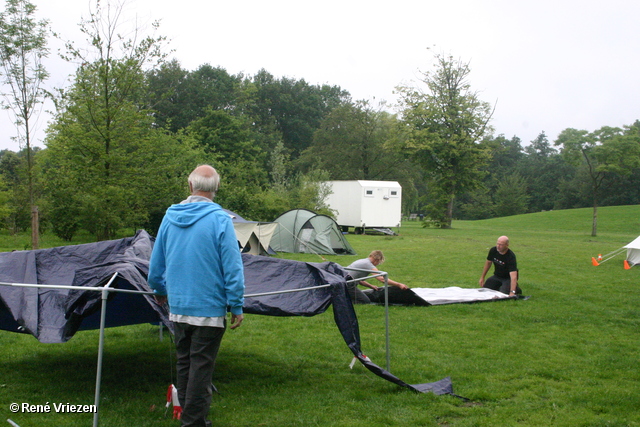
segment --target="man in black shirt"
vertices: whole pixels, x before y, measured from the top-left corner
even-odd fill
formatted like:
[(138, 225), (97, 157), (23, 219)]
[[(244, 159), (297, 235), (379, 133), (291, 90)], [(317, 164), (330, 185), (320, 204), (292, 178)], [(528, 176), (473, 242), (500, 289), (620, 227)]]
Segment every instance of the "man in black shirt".
[[(509, 240), (507, 236), (500, 236), (497, 241), (496, 246), (490, 249), (479, 281), (480, 287), (484, 287), (502, 292), (511, 296), (515, 296), (523, 293), (518, 285), (518, 271), (516, 257), (513, 251), (509, 250)], [(485, 281), (485, 277), (492, 264), (494, 265), (494, 275), (490, 277)]]

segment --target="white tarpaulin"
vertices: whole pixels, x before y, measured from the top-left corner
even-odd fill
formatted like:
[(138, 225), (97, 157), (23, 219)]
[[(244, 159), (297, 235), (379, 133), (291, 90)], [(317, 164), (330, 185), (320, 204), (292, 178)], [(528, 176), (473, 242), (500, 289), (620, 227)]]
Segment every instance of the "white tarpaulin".
[(430, 304), (434, 305), (492, 300), (510, 298), (509, 295), (486, 288), (470, 288), (449, 287), (445, 288), (411, 288), (412, 291)]

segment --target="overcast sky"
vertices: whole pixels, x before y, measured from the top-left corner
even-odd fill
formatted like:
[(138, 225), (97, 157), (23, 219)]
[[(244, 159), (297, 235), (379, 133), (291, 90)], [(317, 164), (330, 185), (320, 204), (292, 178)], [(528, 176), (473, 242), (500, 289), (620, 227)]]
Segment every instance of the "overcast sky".
[[(446, 54), (470, 63), (470, 84), (483, 100), (496, 105), (492, 123), (496, 135), (518, 136), (526, 145), (543, 130), (552, 142), (563, 129), (570, 127), (592, 131), (603, 126), (624, 126), (640, 118), (640, 0), (539, 0), (535, 1), (501, 0), (396, 0), (392, 2), (371, 0), (243, 0), (127, 0), (126, 17), (148, 26), (152, 20), (161, 20), (159, 33), (171, 39), (170, 46), (183, 68), (193, 70), (205, 63), (224, 68), (231, 74), (243, 73), (252, 75), (263, 68), (275, 76), (306, 80), (310, 84), (336, 85), (350, 92), (354, 99), (395, 102), (394, 88), (401, 84), (417, 84), (422, 72), (433, 69), (433, 52)], [(53, 29), (81, 46), (86, 42), (78, 30), (80, 19), (88, 16), (91, 0), (30, 0), (38, 7), (37, 16), (49, 19)], [(8, 138), (16, 132), (6, 112), (0, 112), (0, 149), (17, 150), (17, 145)], [(62, 86), (66, 75), (73, 71), (52, 58), (48, 70), (52, 75), (49, 86)], [(44, 113), (40, 119), (36, 145), (43, 146), (41, 142), (48, 118)]]

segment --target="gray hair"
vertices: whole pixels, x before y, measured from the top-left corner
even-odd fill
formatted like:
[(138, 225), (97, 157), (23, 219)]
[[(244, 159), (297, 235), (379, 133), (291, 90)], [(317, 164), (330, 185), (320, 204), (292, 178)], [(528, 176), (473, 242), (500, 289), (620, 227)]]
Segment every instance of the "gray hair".
[(200, 166), (207, 166), (209, 165), (200, 165), (189, 175), (188, 181), (191, 185), (193, 193), (197, 191), (211, 193), (215, 195), (218, 190), (220, 183), (220, 177), (215, 168), (209, 166), (214, 173), (211, 174), (207, 173), (202, 174), (203, 170), (208, 172), (208, 168), (204, 168)]

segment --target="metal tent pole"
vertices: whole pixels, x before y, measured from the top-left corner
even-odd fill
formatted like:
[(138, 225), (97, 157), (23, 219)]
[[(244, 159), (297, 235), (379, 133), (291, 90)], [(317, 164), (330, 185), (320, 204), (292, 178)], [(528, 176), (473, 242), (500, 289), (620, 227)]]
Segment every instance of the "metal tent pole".
[(110, 287), (112, 283), (119, 273), (115, 272), (107, 284), (102, 288), (102, 301), (100, 323), (99, 346), (98, 352), (97, 371), (96, 377), (95, 398), (94, 402), (95, 410), (93, 421), (93, 427), (98, 427), (101, 383), (103, 358), (104, 340), (104, 335), (106, 320), (106, 316), (107, 300), (109, 295)]
[(386, 368), (389, 373), (390, 371), (390, 342), (389, 319), (389, 309), (388, 286), (388, 275), (385, 271), (383, 273), (385, 293), (385, 316), (386, 350)]
[(96, 382), (95, 401), (94, 399), (95, 409), (93, 426), (98, 427), (99, 412), (100, 392), (101, 383), (104, 343), (104, 333), (106, 326), (106, 308), (108, 297), (110, 292), (114, 292), (145, 295), (153, 295), (153, 292), (140, 291), (127, 289), (120, 289), (110, 288), (118, 274), (116, 271), (111, 277), (107, 284), (103, 287), (86, 287), (67, 285), (28, 284), (20, 283), (0, 282), (0, 286), (6, 286), (32, 288), (77, 290), (86, 291), (98, 291), (102, 293), (102, 305), (100, 319), (100, 330)]
[(387, 371), (390, 371), (390, 342), (389, 319), (389, 311), (388, 288), (388, 273), (383, 271), (378, 271), (355, 268), (351, 267), (352, 268), (344, 268), (345, 270), (366, 272), (371, 274), (365, 277), (366, 278), (349, 280), (346, 282), (349, 283), (358, 282), (362, 280), (374, 278), (382, 276), (384, 280), (385, 298), (385, 329), (386, 351), (386, 367)]

